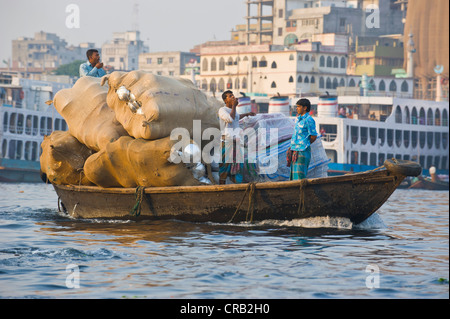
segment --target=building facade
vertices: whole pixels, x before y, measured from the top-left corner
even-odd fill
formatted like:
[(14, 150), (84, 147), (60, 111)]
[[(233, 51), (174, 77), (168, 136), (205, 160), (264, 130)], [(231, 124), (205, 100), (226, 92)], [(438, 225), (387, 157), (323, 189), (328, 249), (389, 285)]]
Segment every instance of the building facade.
[(174, 51), (165, 52), (143, 53), (139, 55), (139, 69), (158, 75), (169, 76), (173, 76), (178, 77), (186, 74), (186, 65), (191, 65), (190, 68), (193, 68), (192, 64), (198, 63), (200, 60), (199, 56), (195, 53), (188, 52)]
[(139, 69), (139, 55), (142, 53), (148, 52), (148, 48), (140, 38), (140, 31), (128, 31), (126, 32), (117, 32), (113, 33), (113, 38), (110, 42), (106, 43), (102, 46), (102, 61), (107, 65), (112, 67), (116, 70), (129, 71)]

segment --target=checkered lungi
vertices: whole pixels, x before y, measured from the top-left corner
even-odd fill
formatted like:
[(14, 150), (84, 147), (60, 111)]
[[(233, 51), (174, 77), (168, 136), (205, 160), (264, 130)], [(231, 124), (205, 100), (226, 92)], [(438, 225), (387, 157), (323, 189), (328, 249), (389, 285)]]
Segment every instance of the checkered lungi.
[(242, 183), (243, 179), (243, 163), (236, 163), (237, 159), (237, 152), (239, 152), (238, 148), (239, 146), (234, 138), (233, 142), (229, 141), (226, 142), (222, 139), (221, 152), (221, 160), (219, 164), (219, 180), (224, 183), (229, 176), (233, 183)]
[(293, 151), (289, 150), (287, 156), (291, 156), (291, 160), (288, 159), (288, 167), (290, 163), (290, 180), (298, 180), (306, 178), (311, 157), (311, 150), (309, 146), (305, 151)]

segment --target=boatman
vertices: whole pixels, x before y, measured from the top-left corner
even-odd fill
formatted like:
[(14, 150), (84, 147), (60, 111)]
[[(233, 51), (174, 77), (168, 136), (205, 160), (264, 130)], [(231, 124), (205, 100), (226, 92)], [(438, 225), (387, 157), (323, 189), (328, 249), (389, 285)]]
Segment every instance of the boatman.
[(100, 60), (100, 56), (97, 49), (89, 49), (86, 53), (88, 60), (87, 62), (80, 65), (79, 74), (80, 72), (80, 77), (87, 76), (98, 77), (102, 77), (107, 74), (103, 68), (103, 64)]
[(291, 139), (291, 145), (287, 152), (287, 163), (290, 168), (290, 180), (298, 180), (306, 178), (311, 157), (311, 149), (310, 145), (316, 140), (317, 136), (316, 125), (314, 119), (309, 114), (311, 106), (309, 99), (301, 99), (296, 102), (297, 118), (295, 123), (294, 132)]
[(225, 106), (221, 107), (218, 112), (220, 123), (220, 127), (222, 136), (221, 140), (222, 144), (221, 160), (219, 164), (219, 184), (226, 184), (227, 177), (230, 177), (231, 181), (235, 183), (241, 183), (243, 179), (242, 176), (243, 163), (238, 163), (238, 160), (244, 160), (237, 155), (239, 144), (238, 136), (239, 130), (239, 120), (244, 117), (249, 116), (253, 116), (256, 114), (252, 112), (242, 114), (236, 113), (236, 108), (239, 103), (238, 99), (234, 95), (229, 89), (222, 94), (222, 98), (225, 103)]

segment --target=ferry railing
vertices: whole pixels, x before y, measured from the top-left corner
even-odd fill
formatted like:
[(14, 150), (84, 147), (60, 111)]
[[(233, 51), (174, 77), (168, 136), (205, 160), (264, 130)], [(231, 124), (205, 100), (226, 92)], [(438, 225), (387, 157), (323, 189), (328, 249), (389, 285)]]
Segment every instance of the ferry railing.
[(335, 141), (337, 137), (337, 133), (323, 133), (322, 136), (322, 141), (327, 142), (331, 142)]

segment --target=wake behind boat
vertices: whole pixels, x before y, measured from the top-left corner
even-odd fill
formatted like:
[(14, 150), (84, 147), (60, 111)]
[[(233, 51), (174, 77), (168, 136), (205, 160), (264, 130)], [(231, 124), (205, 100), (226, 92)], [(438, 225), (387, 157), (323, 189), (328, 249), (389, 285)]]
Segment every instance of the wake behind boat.
[(360, 223), (369, 217), (381, 207), (400, 184), (406, 176), (418, 176), (421, 172), (421, 166), (414, 162), (393, 159), (385, 161), (384, 166), (371, 171), (338, 176), (290, 181), (222, 185), (122, 188), (104, 188), (95, 186), (53, 185), (58, 196), (59, 208), (74, 218), (101, 218), (112, 219), (153, 220), (172, 219), (195, 222), (249, 222), (273, 219), (278, 220), (288, 220), (315, 217), (340, 217), (347, 218), (354, 224)]

